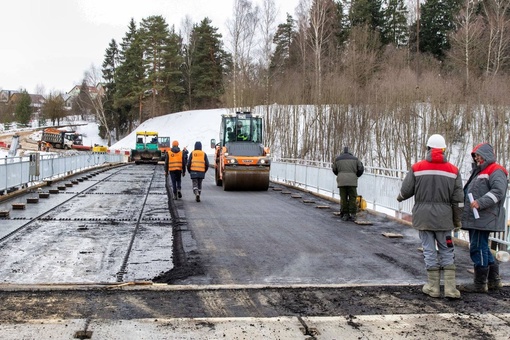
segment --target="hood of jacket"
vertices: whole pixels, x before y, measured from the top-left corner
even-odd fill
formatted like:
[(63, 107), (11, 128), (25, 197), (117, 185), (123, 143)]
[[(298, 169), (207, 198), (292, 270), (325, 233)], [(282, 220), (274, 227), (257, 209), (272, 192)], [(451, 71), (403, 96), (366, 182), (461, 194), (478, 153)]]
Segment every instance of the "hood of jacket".
[(432, 163), (446, 163), (447, 161), (446, 157), (444, 153), (443, 149), (436, 148), (432, 148), (428, 150), (426, 155), (425, 160), (428, 161)]
[(475, 154), (479, 154), (483, 159), (484, 160), (483, 164), (487, 165), (495, 162), (495, 156), (493, 148), (490, 144), (486, 143), (481, 143), (474, 147), (474, 148), (471, 153), (474, 162), (476, 163), (475, 158), (474, 160)]
[(194, 149), (197, 150), (202, 150), (202, 145), (200, 141), (197, 141), (195, 144)]

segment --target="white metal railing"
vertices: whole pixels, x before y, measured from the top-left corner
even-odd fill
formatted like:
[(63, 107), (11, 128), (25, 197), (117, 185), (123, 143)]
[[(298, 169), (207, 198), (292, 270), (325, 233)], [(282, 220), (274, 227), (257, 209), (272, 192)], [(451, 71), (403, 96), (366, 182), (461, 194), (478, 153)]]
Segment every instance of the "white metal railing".
[[(407, 171), (372, 167), (365, 166), (365, 172), (358, 180), (358, 195), (363, 196), (369, 209), (381, 212), (394, 217), (401, 218), (405, 215), (412, 215), (412, 210), (414, 203), (414, 197), (400, 203), (396, 199)], [(272, 161), (270, 173), (271, 181), (288, 185), (302, 189), (306, 191), (325, 196), (339, 202), (340, 198), (335, 176), (332, 171), (331, 163), (325, 162), (308, 161), (299, 159), (278, 159)], [(504, 232), (493, 233), (491, 239), (505, 248), (510, 245), (510, 228), (508, 224)], [(508, 190), (505, 205), (508, 214), (510, 202), (510, 190)], [(467, 239), (466, 233), (461, 233), (460, 238)]]
[(124, 155), (118, 154), (96, 153), (84, 153), (82, 154), (66, 156), (54, 155), (45, 155), (39, 154), (39, 160), (37, 161), (36, 154), (18, 157), (7, 157), (0, 160), (0, 193), (13, 188), (32, 186), (31, 184), (50, 179), (57, 178), (76, 171), (97, 166), (106, 163), (119, 163), (124, 161)]

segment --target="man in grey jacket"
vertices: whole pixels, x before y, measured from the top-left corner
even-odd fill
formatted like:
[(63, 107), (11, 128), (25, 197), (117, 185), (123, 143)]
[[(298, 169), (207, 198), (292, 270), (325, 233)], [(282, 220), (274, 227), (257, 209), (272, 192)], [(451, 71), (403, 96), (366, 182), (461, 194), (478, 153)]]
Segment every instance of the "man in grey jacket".
[(440, 297), (440, 289), (441, 269), (444, 273), (444, 296), (450, 298), (460, 298), (460, 292), (456, 289), (454, 255), (454, 250), (451, 235), (453, 228), (460, 229), (460, 225), (464, 196), (462, 188), (462, 179), (457, 167), (447, 161), (444, 152), (446, 146), (444, 138), (440, 135), (434, 134), (427, 140), (427, 153), (425, 159), (414, 164), (405, 177), (399, 194), (397, 198), (399, 202), (414, 196), (415, 203), (412, 212), (412, 222), (413, 228), (417, 229), (422, 243), (424, 259), (428, 277), (428, 282), (422, 288), (422, 292), (432, 297)]
[[(464, 187), (465, 199), (464, 209), (462, 217), (462, 229), (468, 230), (470, 242), (470, 256), (474, 266), (474, 284), (459, 287), (462, 291), (475, 292), (486, 292), (490, 289), (495, 291), (503, 286), (499, 274), (499, 266), (491, 252), (489, 245), (489, 234), (493, 232), (504, 231), (506, 215), (504, 204), (508, 185), (508, 171), (503, 167), (495, 162), (495, 157), (492, 145), (485, 143), (481, 143), (474, 148), (471, 154), (473, 161), (471, 175)], [(478, 215), (475, 217), (474, 208)]]
[(337, 177), (337, 185), (340, 191), (341, 207), (341, 218), (345, 221), (355, 221), (355, 218), (357, 210), (357, 203), (356, 205), (358, 178), (364, 173), (364, 166), (360, 160), (349, 152), (348, 147), (344, 147), (343, 152), (335, 160), (332, 165), (332, 171)]

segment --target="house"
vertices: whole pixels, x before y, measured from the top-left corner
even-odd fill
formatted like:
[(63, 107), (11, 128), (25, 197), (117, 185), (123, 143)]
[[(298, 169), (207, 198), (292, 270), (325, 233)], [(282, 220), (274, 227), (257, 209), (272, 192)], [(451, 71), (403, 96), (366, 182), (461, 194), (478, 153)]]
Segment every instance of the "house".
[(19, 93), (19, 91), (11, 90), (1, 90), (0, 93), (0, 103), (6, 104), (8, 103), (10, 98), (12, 94), (17, 93)]
[[(78, 97), (81, 92), (81, 85), (75, 85), (70, 91), (63, 95), (64, 103), (64, 105), (67, 110), (71, 110), (72, 109), (74, 100)], [(89, 86), (87, 87), (88, 93), (89, 93), (92, 100), (96, 99), (98, 95), (103, 97), (104, 93), (104, 88), (102, 83), (99, 83), (95, 86)]]
[[(31, 104), (30, 105), (33, 110), (33, 112), (37, 112), (41, 109), (45, 102), (45, 97), (39, 94), (29, 94), (31, 100)], [(11, 94), (7, 102), (7, 105), (11, 105), (14, 107), (18, 102), (23, 94), (24, 93), (18, 92), (14, 92), (16, 93)]]

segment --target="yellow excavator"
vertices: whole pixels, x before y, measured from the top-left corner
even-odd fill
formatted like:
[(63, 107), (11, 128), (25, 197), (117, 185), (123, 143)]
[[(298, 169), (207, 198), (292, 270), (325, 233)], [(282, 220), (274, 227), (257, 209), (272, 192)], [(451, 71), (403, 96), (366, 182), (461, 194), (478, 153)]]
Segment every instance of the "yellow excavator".
[(270, 174), (270, 155), (269, 148), (263, 145), (263, 116), (246, 112), (237, 112), (234, 114), (223, 114), (221, 120), (219, 142), (217, 143), (215, 139), (211, 139), (211, 148), (215, 148), (215, 181), (217, 186), (223, 186), (224, 191), (237, 190), (268, 190)]

